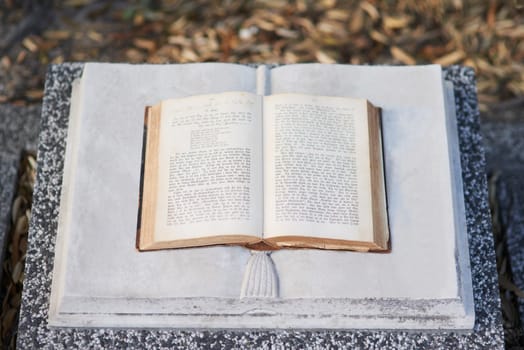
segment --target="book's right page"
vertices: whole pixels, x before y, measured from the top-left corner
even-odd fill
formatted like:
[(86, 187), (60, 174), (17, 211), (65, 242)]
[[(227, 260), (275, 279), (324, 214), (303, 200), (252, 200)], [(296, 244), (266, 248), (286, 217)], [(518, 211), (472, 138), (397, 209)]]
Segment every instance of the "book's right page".
[(443, 88), (440, 66), (395, 67), (302, 64), (273, 68), (270, 74), (270, 94), (295, 93), (365, 98), (382, 109), (382, 120), (386, 185), (391, 246), (391, 253), (385, 254), (307, 250), (298, 251), (282, 250), (272, 254), (279, 276), (281, 298), (414, 298), (420, 299), (443, 298), (456, 298), (459, 293), (455, 255), (455, 217), (453, 201), (452, 173), (449, 149)]
[(297, 94), (275, 94), (264, 97), (264, 238), (293, 237), (306, 237), (320, 239), (348, 240), (369, 243), (373, 242), (373, 234), (369, 133), (367, 101), (363, 99), (357, 99)]

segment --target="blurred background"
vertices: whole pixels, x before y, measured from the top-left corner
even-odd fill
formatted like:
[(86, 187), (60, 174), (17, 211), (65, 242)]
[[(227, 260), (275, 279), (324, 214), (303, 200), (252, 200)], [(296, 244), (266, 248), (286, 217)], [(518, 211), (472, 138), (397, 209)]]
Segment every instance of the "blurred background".
[[(490, 200), (506, 347), (511, 350), (524, 348), (523, 313), (519, 316), (519, 305), (524, 311), (524, 291), (518, 281), (524, 285), (524, 248), (517, 243), (513, 254), (507, 253), (508, 228), (524, 245), (524, 214), (515, 208), (524, 208), (524, 161), (517, 165), (512, 159), (524, 159), (524, 133), (524, 0), (358, 0), (352, 1), (330, 0), (223, 0), (138, 0), (128, 1), (74, 0), (0, 0), (0, 106), (13, 115), (0, 115), (7, 121), (19, 115), (39, 115), (44, 89), (45, 74), (49, 64), (91, 61), (145, 63), (177, 63), (215, 61), (243, 63), (289, 63), (310, 62), (354, 64), (387, 64), (412, 65), (417, 64), (466, 65), (475, 70), (484, 139), (487, 146)], [(7, 238), (0, 295), (2, 305), (0, 317), (0, 348), (15, 348), (19, 309), (24, 277), (23, 271), (37, 163), (35, 154), (25, 154), (21, 160), (16, 193), (11, 208), (11, 227)], [(512, 170), (505, 186), (500, 186), (501, 173), (507, 174), (508, 164)], [(518, 264), (510, 266), (510, 254)], [(512, 276), (512, 268), (523, 275)]]
[(357, 64), (420, 64), (435, 63), (443, 65), (461, 64), (473, 67), (476, 71), (480, 105), (482, 112), (521, 104), (524, 93), (524, 0), (386, 0), (345, 1), (335, 0), (259, 0), (255, 1), (237, 0), (214, 1), (206, 0), (185, 1), (171, 0), (98, 1), (94, 0), (2, 0), (0, 5), (0, 103), (28, 104), (39, 102), (43, 94), (43, 82), (47, 64), (74, 61), (173, 63), (211, 61), (285, 63), (310, 62)]

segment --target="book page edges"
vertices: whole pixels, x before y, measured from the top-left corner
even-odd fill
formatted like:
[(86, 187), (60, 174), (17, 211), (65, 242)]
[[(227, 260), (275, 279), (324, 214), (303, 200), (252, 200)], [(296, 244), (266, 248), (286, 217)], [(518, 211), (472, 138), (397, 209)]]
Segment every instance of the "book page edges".
[(214, 236), (191, 239), (187, 239), (157, 242), (148, 242), (137, 249), (140, 251), (148, 251), (170, 249), (190, 248), (219, 245), (228, 245), (243, 246), (248, 249), (253, 250), (278, 250), (284, 248), (309, 248), (338, 250), (349, 250), (365, 252), (372, 251), (376, 252), (387, 251), (387, 248), (385, 249), (373, 242), (368, 242), (345, 240), (320, 238), (297, 236), (281, 236), (274, 238), (263, 240), (255, 236), (241, 235), (223, 235), (221, 236)]
[(231, 235), (226, 235), (203, 237), (188, 239), (184, 239), (165, 241), (147, 241), (138, 247), (138, 251), (147, 251), (168, 249), (187, 248), (221, 245), (229, 245), (244, 246), (250, 249), (257, 250), (269, 250), (277, 248), (269, 244), (265, 244), (259, 237), (246, 235), (239, 235), (233, 234)]
[(383, 250), (390, 250), (390, 238), (388, 220), (386, 191), (385, 186), (385, 177), (383, 153), (381, 118), (381, 109), (374, 106), (368, 100), (367, 104), (368, 114), (368, 126), (369, 132), (370, 154), (371, 187), (372, 205), (373, 237), (374, 243)]
[(349, 250), (365, 252), (371, 251), (382, 252), (388, 251), (387, 244), (385, 248), (373, 242), (337, 239), (324, 238), (308, 237), (296, 235), (291, 235), (287, 236), (280, 236), (267, 239), (266, 242), (277, 246), (280, 248), (311, 248), (329, 250)]
[(141, 250), (150, 245), (154, 242), (156, 204), (157, 200), (158, 174), (157, 175), (158, 163), (159, 135), (160, 127), (160, 105), (150, 107), (146, 107), (144, 119), (144, 132), (142, 173), (142, 177), (139, 202), (139, 206), (137, 234), (137, 249)]

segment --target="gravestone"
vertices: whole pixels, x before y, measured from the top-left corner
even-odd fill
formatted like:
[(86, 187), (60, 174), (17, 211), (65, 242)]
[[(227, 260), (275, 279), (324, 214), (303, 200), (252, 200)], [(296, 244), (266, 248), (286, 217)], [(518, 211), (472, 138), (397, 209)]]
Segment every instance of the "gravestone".
[(47, 323), (56, 231), (56, 220), (45, 220), (58, 214), (61, 178), (70, 94), (72, 81), (81, 74), (82, 64), (68, 64), (51, 67), (47, 78), (43, 112), (42, 129), (39, 147), (39, 171), (34, 195), (33, 218), (31, 225), (26, 266), (26, 276), (19, 330), (18, 346), (22, 348), (57, 347), (123, 347), (130, 348), (188, 346), (206, 346), (237, 347), (255, 346), (264, 347), (277, 346), (287, 347), (326, 346), (413, 348), (502, 348), (503, 340), (492, 237), (490, 233), (490, 223), (483, 151), (480, 142), (479, 123), (473, 70), (456, 66), (445, 71), (446, 79), (453, 81), (459, 129), (462, 168), (476, 320), (473, 331), (461, 333), (454, 332), (364, 331), (309, 331), (291, 330), (269, 331), (198, 331), (131, 329), (89, 329), (49, 328)]

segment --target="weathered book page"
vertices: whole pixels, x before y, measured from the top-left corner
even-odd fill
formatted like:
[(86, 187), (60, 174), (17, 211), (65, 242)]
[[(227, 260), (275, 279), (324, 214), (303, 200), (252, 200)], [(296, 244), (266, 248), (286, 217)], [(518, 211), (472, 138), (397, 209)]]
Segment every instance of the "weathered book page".
[(161, 106), (161, 117), (158, 165), (158, 191), (156, 217), (155, 240), (159, 241), (185, 239), (219, 235), (259, 235), (262, 231), (262, 156), (261, 123), (261, 99), (257, 95), (243, 92), (232, 92), (220, 94), (197, 96), (180, 99), (164, 101)]
[(368, 129), (368, 120), (365, 100), (334, 97), (310, 96), (295, 94), (280, 94), (264, 97), (264, 239), (279, 236), (298, 236), (363, 241), (372, 241), (371, 200), (371, 190)]

